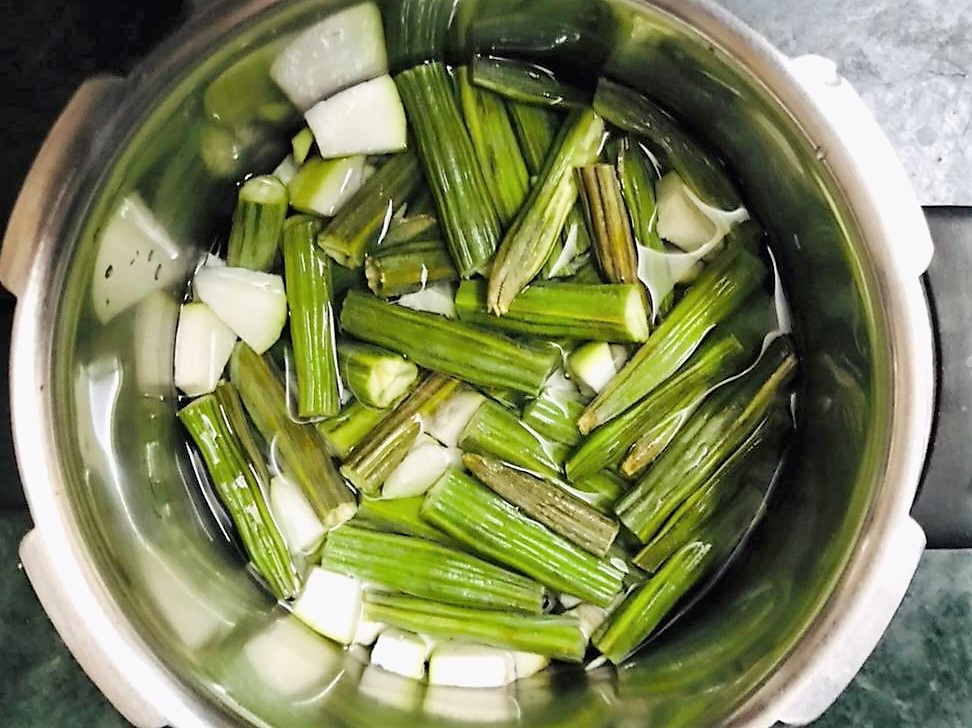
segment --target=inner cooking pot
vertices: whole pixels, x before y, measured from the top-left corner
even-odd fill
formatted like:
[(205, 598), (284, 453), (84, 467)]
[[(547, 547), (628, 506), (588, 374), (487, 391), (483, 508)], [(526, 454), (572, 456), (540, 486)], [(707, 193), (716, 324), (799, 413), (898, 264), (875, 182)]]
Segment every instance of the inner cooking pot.
[[(927, 313), (918, 285), (921, 262), (908, 269), (907, 246), (917, 241), (895, 239), (894, 215), (918, 212), (883, 209), (880, 171), (862, 169), (785, 59), (721, 11), (694, 3), (668, 1), (461, 2), (453, 20), (449, 53), (461, 53), (503, 31), (513, 43), (529, 24), (505, 26), (511, 6), (534, 8), (533, 40), (575, 72), (595, 76), (598, 69), (655, 97), (728, 161), (752, 214), (768, 228), (791, 310), (801, 367), (797, 438), (768, 514), (747, 549), (708, 601), (624, 668), (544, 674), (501, 691), (419, 690), (395, 676), (364, 672), (360, 660), (295, 624), (250, 579), (199, 492), (195, 469), (174, 416), (178, 403), (170, 377), (176, 315), (193, 268), (227, 220), (240, 174), (272, 170), (293, 119), (285, 114), (215, 121), (207, 117), (206, 88), (230, 67), (266, 63), (268, 47), (347, 2), (253, 0), (203, 14), (88, 110), (98, 122), (69, 181), (71, 194), (55, 201), (58, 233), (43, 240), (18, 311), (13, 378), (15, 422), (23, 478), (39, 530), (60, 528), (89, 585), (127, 645), (110, 656), (121, 675), (150, 693), (164, 681), (175, 725), (245, 722), (275, 725), (517, 724), (535, 726), (764, 724), (775, 697), (808, 670), (825, 635), (853, 600), (855, 587), (912, 501), (927, 439), (933, 388)], [(409, 29), (395, 26), (397, 0), (382, 4), (389, 41)]]

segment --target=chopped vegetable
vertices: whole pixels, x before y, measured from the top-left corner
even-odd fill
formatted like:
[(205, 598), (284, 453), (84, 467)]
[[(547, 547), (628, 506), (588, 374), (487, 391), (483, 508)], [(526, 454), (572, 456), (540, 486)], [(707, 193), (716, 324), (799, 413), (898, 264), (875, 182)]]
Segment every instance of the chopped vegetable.
[(310, 214), (326, 217), (334, 217), (359, 190), (364, 182), (365, 157), (360, 155), (333, 159), (324, 159), (318, 156), (312, 156), (301, 165), (288, 185), (292, 206), (297, 210)]
[(451, 80), (444, 65), (436, 61), (411, 68), (399, 74), (396, 80), (404, 102), (428, 183), (436, 203), (439, 221), (449, 250), (459, 274), (464, 278), (483, 271), (497, 247), (500, 233), (500, 222), (474, 148), (464, 123)]
[(336, 347), (336, 324), (333, 308), (330, 259), (316, 246), (316, 236), (320, 228), (320, 221), (308, 216), (295, 216), (288, 220), (284, 229), (283, 249), (290, 317), (290, 325), (297, 379), (297, 411), (301, 418), (334, 417), (340, 412), (340, 388)]
[(354, 641), (362, 612), (362, 600), (363, 588), (361, 582), (352, 577), (320, 568), (315, 566), (308, 575), (303, 592), (293, 605), (292, 611), (300, 620), (319, 633), (343, 645), (349, 645)]
[(241, 268), (204, 266), (196, 275), (193, 283), (196, 295), (221, 320), (258, 354), (267, 351), (279, 338), (287, 318), (287, 297), (282, 278), (276, 275)]
[(539, 613), (543, 607), (544, 588), (536, 582), (453, 548), (410, 536), (381, 532), (348, 524), (329, 534), (323, 550), (322, 563), (325, 568), (353, 576), (365, 582), (415, 596), (463, 606)]
[[(519, 571), (555, 590), (570, 593), (601, 606), (607, 606), (622, 589), (622, 573), (608, 561), (598, 559), (532, 519), (476, 481), (455, 470), (449, 470), (427, 494), (421, 512), (423, 517), (474, 552)], [(522, 649), (531, 649), (524, 646), (508, 645)]]
[(343, 461), (352, 451), (375, 427), (386, 415), (388, 411), (365, 406), (359, 402), (355, 401), (345, 407), (338, 416), (318, 422), (316, 426), (331, 453)]
[(582, 108), (589, 105), (591, 100), (590, 94), (567, 84), (556, 78), (553, 72), (541, 65), (490, 56), (476, 55), (470, 65), (472, 81), (477, 85), (518, 102), (560, 109)]
[[(443, 685), (468, 688), (493, 688), (505, 686), (518, 678), (517, 664), (512, 653), (495, 648), (470, 644), (450, 642), (439, 646), (432, 652), (429, 663), (429, 684), (434, 685)], [(543, 656), (538, 656), (538, 660), (545, 660)]]
[(180, 312), (175, 344), (174, 361), (174, 384), (187, 395), (193, 397), (209, 393), (215, 390), (237, 340), (236, 334), (223, 323), (205, 303), (196, 302), (183, 305)]
[(313, 552), (320, 544), (326, 533), (324, 528), (300, 487), (285, 475), (279, 475), (271, 479), (269, 501), (272, 514), (291, 552), (296, 554)]
[(344, 384), (361, 404), (380, 409), (386, 409), (402, 398), (411, 388), (418, 378), (418, 368), (400, 355), (378, 347), (346, 340), (338, 342), (337, 352), (341, 378)]
[(415, 240), (387, 247), (383, 246), (377, 251), (366, 258), (365, 270), (369, 287), (374, 294), (383, 298), (391, 298), (428, 289), (431, 284), (456, 281), (459, 276), (443, 243), (437, 240)]
[(264, 175), (250, 178), (240, 188), (229, 239), (227, 262), (229, 266), (240, 267), (258, 271), (267, 271), (271, 268), (277, 253), (289, 202), (287, 187), (274, 176)]
[(420, 635), (402, 630), (396, 629), (389, 629), (381, 634), (378, 638), (371, 653), (371, 663), (389, 672), (420, 681), (425, 675), (425, 664), (429, 654), (428, 643)]
[(407, 124), (404, 110), (397, 86), (390, 76), (384, 75), (347, 89), (316, 104), (305, 113), (305, 118), (314, 135), (321, 157), (328, 159), (358, 155), (372, 155), (399, 152), (407, 147)]
[(381, 12), (373, 2), (364, 2), (330, 15), (296, 36), (273, 63), (270, 73), (272, 77), (299, 110), (303, 111), (340, 90), (387, 73), (388, 66)]

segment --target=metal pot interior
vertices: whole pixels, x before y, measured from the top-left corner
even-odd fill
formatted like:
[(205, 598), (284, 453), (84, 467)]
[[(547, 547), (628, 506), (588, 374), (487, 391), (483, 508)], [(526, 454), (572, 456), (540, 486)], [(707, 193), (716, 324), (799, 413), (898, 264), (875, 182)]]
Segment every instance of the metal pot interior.
[[(228, 218), (238, 173), (273, 169), (274, 145), (244, 143), (238, 164), (214, 165), (203, 149), (228, 138), (204, 116), (204, 89), (221, 71), (337, 6), (324, 0), (242, 4), (229, 13), (212, 15), (154, 55), (136, 75), (134, 89), (102, 141), (104, 150), (72, 205), (73, 228), (62, 242), (49, 290), (58, 291), (50, 361), (52, 425), (72, 518), (78, 523), (93, 569), (147, 645), (212, 720), (277, 725), (586, 725), (700, 726), (723, 723), (778, 668), (811, 626), (845, 567), (880, 494), (890, 426), (890, 378), (886, 312), (866, 250), (832, 173), (792, 117), (756, 78), (758, 65), (780, 62), (766, 50), (736, 54), (665, 11), (637, 3), (560, 2), (556, 18), (540, 17), (537, 23), (586, 28), (577, 60), (604, 63), (612, 76), (648, 91), (682, 117), (688, 127), (721, 151), (734, 169), (753, 214), (772, 231), (803, 362), (798, 440), (770, 512), (746, 553), (704, 608), (624, 669), (540, 676), (506, 691), (435, 691), (423, 696), (390, 676), (362, 676), (361, 661), (294, 625), (255, 588), (195, 491), (195, 476), (174, 415), (177, 405), (171, 382), (172, 343), (177, 312), (192, 267)], [(102, 236), (112, 215), (136, 194), (164, 233), (167, 260), (154, 266), (137, 259), (143, 249), (104, 258)], [(503, 14), (511, 2), (462, 3), (457, 23)], [(107, 292), (116, 308), (133, 285), (133, 303), (107, 321), (97, 297)], [(254, 658), (267, 640), (275, 645), (276, 658)]]

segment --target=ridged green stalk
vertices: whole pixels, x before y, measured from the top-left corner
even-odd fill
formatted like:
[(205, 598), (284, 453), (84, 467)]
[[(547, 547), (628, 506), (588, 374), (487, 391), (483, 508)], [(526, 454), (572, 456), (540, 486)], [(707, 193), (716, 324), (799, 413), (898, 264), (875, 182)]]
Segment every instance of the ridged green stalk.
[(365, 597), (364, 613), (368, 619), (400, 628), (432, 635), (466, 640), (500, 648), (533, 653), (573, 662), (581, 662), (588, 642), (576, 617), (565, 615), (540, 615), (479, 609), (443, 604), (414, 597), (368, 592)]
[(431, 525), (421, 517), (420, 512), (425, 496), (407, 498), (385, 499), (364, 497), (361, 500), (358, 512), (351, 523), (376, 530), (410, 536), (445, 545), (455, 545), (457, 542), (438, 529)]
[(551, 253), (577, 197), (577, 188), (572, 169), (594, 161), (602, 143), (605, 123), (590, 109), (573, 112), (564, 125), (554, 144), (542, 171), (523, 207), (503, 239), (496, 256), (489, 280), (488, 298), (489, 310), (498, 315), (506, 314), (513, 300), (541, 270)]
[(280, 242), (281, 233), (288, 209), (289, 199), (287, 187), (271, 174), (249, 178), (240, 188), (228, 244), (227, 265), (261, 271), (269, 271), (274, 262)]
[(604, 278), (611, 283), (640, 284), (638, 277), (638, 264), (634, 239), (626, 205), (614, 165), (598, 164), (579, 168), (576, 172), (588, 227), (592, 234), (595, 254)]
[(330, 259), (314, 244), (321, 225), (317, 218), (301, 215), (286, 220), (283, 233), (283, 247), (291, 337), (297, 381), (298, 413), (301, 418), (334, 417), (340, 412), (340, 393), (335, 345), (336, 322), (333, 307)]
[(468, 453), (463, 456), (463, 463), (478, 479), (495, 493), (556, 533), (598, 557), (606, 556), (619, 532), (620, 524), (558, 486), (532, 476), (495, 459)]
[(534, 395), (539, 393), (547, 377), (557, 363), (558, 353), (551, 347), (539, 347), (432, 314), (412, 311), (367, 294), (351, 291), (346, 298), (341, 315), (341, 324), (346, 332), (361, 339), (401, 353), (422, 367), (447, 373), (482, 387), (508, 388)]
[(474, 552), (518, 571), (559, 592), (570, 594), (605, 608), (622, 589), (622, 573), (609, 562), (597, 558), (538, 523), (473, 479), (454, 469), (445, 473), (426, 495), (421, 512), (421, 516)]
[(570, 85), (558, 79), (552, 71), (537, 64), (490, 56), (476, 55), (472, 60), (470, 67), (472, 82), (477, 85), (517, 102), (551, 108), (562, 109), (582, 108), (590, 105), (591, 98), (588, 92)]
[(570, 446), (576, 446), (580, 441), (580, 435), (576, 423), (585, 408), (584, 402), (578, 398), (553, 390), (547, 389), (524, 407), (522, 420), (525, 425), (547, 439)]
[(545, 590), (539, 583), (484, 561), (459, 550), (405, 535), (380, 532), (347, 524), (329, 534), (322, 553), (322, 564), (325, 568), (355, 577), (363, 581), (414, 596), (462, 606), (487, 609), (513, 610), (537, 613), (542, 612)]
[(387, 229), (394, 213), (421, 185), (422, 175), (418, 159), (412, 151), (407, 151), (391, 156), (361, 187), (343, 206), (318, 237), (318, 244), (339, 264), (348, 268), (356, 269), (362, 267), (368, 247), (378, 241), (383, 231)]
[(649, 314), (640, 284), (616, 284), (584, 285), (566, 282), (546, 282), (530, 286), (514, 299), (503, 316), (495, 316), (488, 311), (487, 284), (483, 279), (463, 281), (455, 296), (456, 311), (460, 320), (483, 327), (543, 338), (585, 339), (616, 342), (645, 342), (649, 334)]
[(229, 363), (230, 379), (237, 389), (251, 419), (264, 440), (283, 460), (282, 467), (299, 485), (326, 529), (330, 530), (352, 517), (356, 509), (354, 496), (336, 470), (324, 444), (313, 425), (298, 424), (289, 416), (284, 386), (265, 358), (258, 355), (243, 342), (235, 347)]
[(549, 441), (524, 426), (516, 414), (497, 402), (488, 399), (480, 407), (464, 429), (459, 440), (459, 447), (463, 451), (496, 457), (542, 476), (555, 478), (560, 477), (567, 448), (564, 444)]
[(732, 457), (743, 457), (769, 434), (767, 425), (773, 405), (778, 401), (795, 370), (796, 359), (788, 339), (775, 340), (754, 367), (742, 378), (725, 386), (704, 402), (678, 434), (675, 440), (633, 489), (617, 503), (616, 512), (624, 524), (643, 542), (650, 541), (673, 512), (722, 465)]
[(670, 443), (671, 439), (714, 386), (735, 374), (742, 365), (746, 349), (735, 335), (717, 333), (704, 343), (680, 371), (623, 414), (593, 431), (570, 456), (565, 463), (566, 474), (571, 481), (587, 477), (605, 468), (618, 466), (635, 443), (642, 443), (646, 448), (639, 448), (637, 462), (645, 467)]
[(745, 250), (730, 247), (706, 267), (705, 272), (619, 373), (609, 383), (588, 406), (578, 423), (581, 433), (586, 434), (625, 411), (675, 373), (697, 348), (711, 329), (732, 314), (763, 279), (765, 268), (759, 260)]
[(383, 298), (392, 298), (405, 294), (422, 290), (430, 284), (458, 280), (459, 276), (443, 243), (437, 240), (414, 240), (387, 247), (383, 245), (374, 253), (368, 256), (365, 265), (365, 271), (369, 287), (374, 294)]
[(438, 60), (402, 71), (395, 79), (402, 98), (429, 186), (436, 203), (440, 225), (457, 270), (463, 278), (483, 271), (496, 250), (500, 234), (500, 221), (490, 195), (487, 183), (463, 120), (452, 82), (443, 63)]
[(343, 338), (337, 345), (338, 362), (342, 382), (362, 404), (379, 409), (387, 409), (403, 397), (412, 387), (419, 375), (417, 366), (396, 353), (374, 346)]
[(614, 664), (619, 664), (629, 657), (660, 623), (681, 597), (703, 578), (712, 560), (713, 546), (709, 543), (695, 541), (688, 544), (669, 560), (659, 573), (629, 594), (626, 598), (593, 635), (591, 643)]
[(431, 415), (457, 391), (461, 385), (459, 381), (445, 375), (436, 373), (427, 376), (414, 391), (383, 419), (364, 440), (359, 443), (341, 467), (341, 473), (362, 493), (369, 496), (377, 494), (387, 478), (406, 456), (422, 430), (422, 418)]
[(741, 200), (726, 171), (713, 155), (703, 150), (669, 114), (647, 97), (618, 83), (603, 78), (599, 81), (594, 100), (594, 108), (606, 121), (627, 132), (647, 138), (665, 152), (671, 165), (690, 189), (704, 202), (724, 210), (731, 210), (740, 207)]
[(316, 427), (331, 453), (341, 460), (345, 460), (353, 450), (377, 425), (387, 414), (387, 410), (378, 409), (366, 406), (357, 401), (353, 401), (344, 407), (339, 415), (316, 423)]
[(470, 80), (469, 68), (463, 66), (458, 69), (456, 74), (460, 102), (469, 135), (502, 226), (507, 226), (519, 210), (527, 196), (529, 185), (529, 175), (503, 99), (489, 91), (473, 85)]
[(202, 454), (215, 489), (230, 515), (249, 557), (276, 597), (285, 600), (295, 595), (299, 586), (297, 574), (285, 542), (274, 521), (267, 502), (270, 475), (250, 431), (237, 393), (231, 384), (218, 385), (216, 392), (198, 398), (177, 413)]

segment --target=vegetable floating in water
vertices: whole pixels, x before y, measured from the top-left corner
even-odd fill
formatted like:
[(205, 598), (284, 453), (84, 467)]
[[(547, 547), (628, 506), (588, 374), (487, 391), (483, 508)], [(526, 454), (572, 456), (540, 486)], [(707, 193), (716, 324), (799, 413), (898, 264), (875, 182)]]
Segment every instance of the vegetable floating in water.
[[(188, 399), (178, 415), (207, 469), (257, 578), (309, 628), (342, 645), (372, 650), (361, 690), (379, 691), (390, 674), (428, 683), (427, 690), (497, 688), (535, 674), (554, 661), (580, 663), (589, 656), (619, 664), (701, 597), (763, 511), (763, 491), (750, 475), (778, 463), (792, 424), (791, 401), (798, 360), (787, 332), (770, 331), (763, 228), (750, 220), (728, 169), (650, 97), (610, 80), (566, 82), (540, 57), (510, 50), (443, 62), (452, 4), (404, 0), (401, 18), (385, 18), (374, 3), (355, 4), (282, 41), (259, 63), (258, 110), (228, 103), (227, 78), (206, 98), (214, 120), (305, 117), (307, 127), (289, 129), (289, 154), (271, 176), (257, 168), (239, 187), (226, 256), (200, 266), (181, 312), (174, 350), (174, 381)], [(106, 320), (128, 305), (129, 289), (96, 304)], [(384, 43), (384, 27), (394, 34), (393, 77)]]

